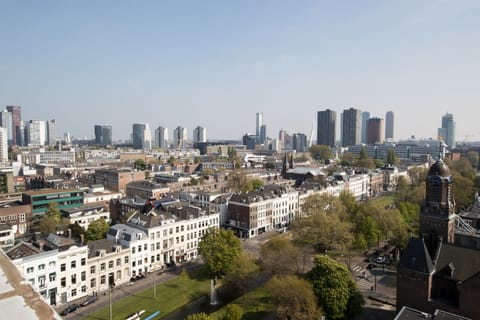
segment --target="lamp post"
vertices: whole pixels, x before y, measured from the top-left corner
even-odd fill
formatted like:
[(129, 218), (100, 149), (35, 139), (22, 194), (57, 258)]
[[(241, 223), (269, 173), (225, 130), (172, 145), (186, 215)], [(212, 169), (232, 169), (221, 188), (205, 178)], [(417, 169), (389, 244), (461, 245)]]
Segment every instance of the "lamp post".
[(112, 308), (111, 293), (112, 289), (110, 285), (109, 285), (108, 289), (109, 293), (109, 319), (112, 320)]

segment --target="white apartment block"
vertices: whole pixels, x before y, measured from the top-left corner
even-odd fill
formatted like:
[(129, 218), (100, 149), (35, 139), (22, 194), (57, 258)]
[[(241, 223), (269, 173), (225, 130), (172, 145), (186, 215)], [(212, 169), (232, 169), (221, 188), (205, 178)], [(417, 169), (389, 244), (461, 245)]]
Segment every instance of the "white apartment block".
[(0, 127), (0, 162), (8, 162), (8, 133), (7, 128)]
[(71, 246), (70, 248), (64, 251), (59, 251), (57, 258), (57, 267), (60, 283), (58, 294), (60, 298), (60, 303), (64, 304), (87, 295), (87, 288), (89, 284), (87, 278), (88, 264), (87, 266), (88, 250), (86, 246), (79, 247), (75, 246)]
[(111, 222), (110, 217), (110, 212), (103, 209), (103, 206), (83, 206), (77, 208), (63, 209), (61, 210), (62, 216), (66, 218), (69, 222), (69, 224), (73, 224), (77, 223), (85, 230), (87, 230), (90, 223), (94, 221), (99, 219), (103, 219), (109, 223)]
[(103, 239), (88, 243), (88, 272), (89, 284), (87, 292), (91, 295), (107, 290), (108, 290), (109, 286), (117, 286), (129, 282), (131, 277), (130, 266), (130, 248), (124, 247), (114, 241)]
[(348, 176), (347, 183), (347, 191), (348, 191), (354, 196), (356, 200), (366, 199), (369, 195), (369, 189), (370, 179), (368, 175), (366, 174), (356, 174), (358, 175), (354, 175)]

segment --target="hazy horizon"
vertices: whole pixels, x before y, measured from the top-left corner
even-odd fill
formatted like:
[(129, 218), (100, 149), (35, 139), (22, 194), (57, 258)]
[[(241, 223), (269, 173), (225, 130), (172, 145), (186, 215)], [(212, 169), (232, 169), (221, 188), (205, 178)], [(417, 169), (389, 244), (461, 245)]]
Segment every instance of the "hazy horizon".
[(338, 112), (337, 122), (342, 110), (354, 107), (383, 119), (389, 110), (395, 112), (395, 138), (402, 139), (414, 135), (418, 138), (436, 138), (443, 114), (452, 112), (456, 125), (456, 141), (480, 140), (480, 132), (474, 115), (479, 103), (478, 83), (480, 44), (480, 2), (472, 0), (339, 1), (221, 1), (137, 1), (36, 1), (4, 2), (0, 4), (0, 16), (2, 20), (0, 62), (0, 107), (19, 104), (22, 108), (22, 120), (56, 118), (57, 137), (68, 131), (75, 137), (93, 137), (93, 125), (109, 123), (115, 139), (129, 139), (133, 123), (148, 122), (152, 131), (159, 126), (168, 127), (170, 136), (177, 125), (187, 127), (189, 138), (197, 125), (206, 127), (208, 139), (240, 139), (244, 133), (255, 133), (255, 114), (262, 111), (268, 137), (276, 138), (281, 128), (290, 133), (304, 132), (308, 137), (317, 112), (330, 108)]

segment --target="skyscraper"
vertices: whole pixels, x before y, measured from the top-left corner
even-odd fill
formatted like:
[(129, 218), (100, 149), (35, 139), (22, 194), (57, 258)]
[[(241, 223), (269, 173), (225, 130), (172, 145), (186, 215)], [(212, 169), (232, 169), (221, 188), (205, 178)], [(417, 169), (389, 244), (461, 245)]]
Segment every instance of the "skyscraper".
[(41, 120), (31, 120), (26, 124), (27, 140), (26, 145), (33, 146), (44, 146), (45, 144), (47, 135), (46, 134), (46, 126), (45, 121)]
[(319, 111), (317, 114), (317, 144), (322, 145), (335, 146), (336, 140), (336, 111), (328, 109), (324, 111)]
[(449, 113), (446, 113), (442, 118), (442, 126), (439, 130), (439, 139), (443, 140), (449, 147), (454, 147), (455, 145), (455, 123), (453, 119), (453, 115)]
[(185, 144), (187, 140), (188, 136), (187, 135), (187, 129), (183, 127), (179, 126), (176, 127), (174, 131), (174, 148), (179, 149), (185, 148)]
[(6, 128), (0, 127), (0, 162), (7, 162), (8, 160), (8, 133)]
[(343, 110), (343, 133), (342, 135), (343, 139), (342, 144), (344, 147), (359, 144), (361, 140), (361, 134), (362, 114), (361, 110), (352, 108)]
[(194, 143), (205, 142), (207, 141), (206, 134), (206, 130), (204, 127), (198, 126), (193, 130), (193, 141)]
[(54, 146), (56, 143), (55, 123), (55, 119), (51, 119), (53, 120), (48, 120), (46, 124), (46, 132), (47, 136), (46, 137), (46, 144), (50, 146)]
[(260, 133), (261, 127), (263, 123), (263, 113), (261, 112), (257, 113), (256, 114), (256, 143), (260, 143)]
[(362, 112), (362, 131), (361, 142), (363, 143), (367, 143), (367, 122), (370, 118), (370, 112)]
[(151, 132), (148, 123), (135, 123), (137, 124), (133, 124), (132, 131), (132, 144), (134, 149), (145, 149), (149, 150), (152, 146), (151, 141)]
[(260, 128), (260, 136), (259, 143), (261, 144), (265, 144), (267, 137), (267, 128), (266, 124), (262, 124)]
[(8, 144), (12, 144), (13, 136), (12, 117), (12, 113), (5, 109), (5, 110), (0, 112), (0, 127), (5, 128), (7, 131), (8, 140)]
[(307, 152), (308, 148), (307, 147), (307, 138), (305, 134), (300, 133), (296, 133), (292, 135), (292, 149), (298, 152)]
[(102, 126), (102, 138), (101, 143), (104, 145), (109, 146), (107, 145), (112, 145), (112, 126), (107, 124), (106, 124)]
[(163, 149), (167, 149), (168, 147), (168, 129), (164, 127), (160, 126), (155, 130), (155, 146)]
[(23, 133), (21, 129), (21, 107), (19, 106), (7, 106), (7, 111), (9, 111), (12, 115), (12, 144), (15, 145), (22, 145), (22, 140)]
[(371, 145), (376, 144), (382, 144), (384, 141), (384, 135), (383, 137), (384, 129), (384, 123), (383, 125), (384, 120), (380, 118), (370, 118), (366, 123), (366, 143)]
[(95, 140), (95, 144), (100, 145), (102, 144), (102, 125), (95, 125), (94, 128)]
[(389, 111), (386, 113), (385, 122), (385, 139), (394, 139), (394, 115), (393, 111)]

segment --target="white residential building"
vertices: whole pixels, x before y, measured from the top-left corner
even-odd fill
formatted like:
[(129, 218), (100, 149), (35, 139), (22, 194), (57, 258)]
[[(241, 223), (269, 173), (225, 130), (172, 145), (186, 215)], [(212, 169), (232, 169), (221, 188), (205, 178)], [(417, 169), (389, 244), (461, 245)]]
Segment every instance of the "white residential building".
[(69, 222), (69, 224), (73, 224), (77, 223), (85, 230), (87, 230), (90, 223), (94, 221), (99, 219), (103, 219), (109, 223), (111, 222), (110, 217), (110, 212), (104, 210), (103, 206), (95, 206), (89, 205), (91, 206), (84, 206), (73, 208), (63, 209), (61, 210), (62, 216), (66, 218)]
[(86, 246), (79, 247), (75, 246), (72, 246), (66, 250), (58, 252), (57, 267), (60, 283), (58, 292), (60, 299), (60, 303), (64, 304), (87, 295), (87, 285), (88, 287), (87, 274), (88, 268), (87, 264), (88, 250)]
[(1, 127), (0, 128), (0, 162), (7, 162), (8, 160), (8, 132), (7, 128)]

